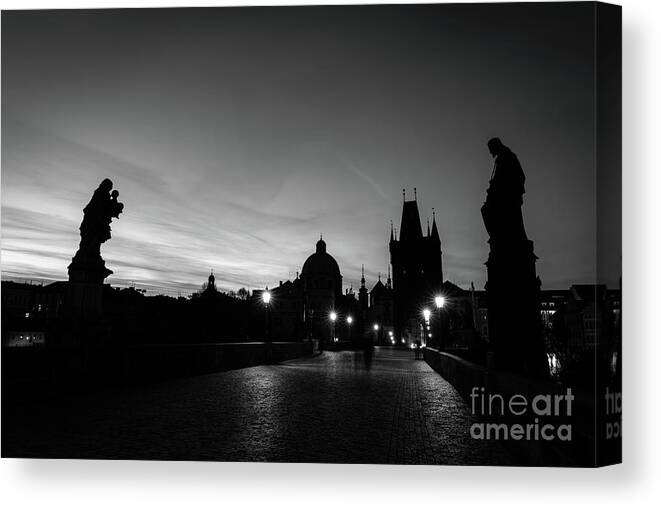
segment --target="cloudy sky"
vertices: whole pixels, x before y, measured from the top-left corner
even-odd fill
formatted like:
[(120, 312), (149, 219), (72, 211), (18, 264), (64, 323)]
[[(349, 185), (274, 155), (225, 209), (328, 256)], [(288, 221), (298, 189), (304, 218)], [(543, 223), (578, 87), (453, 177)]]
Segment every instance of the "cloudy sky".
[(417, 187), (423, 221), (434, 206), (443, 244), (445, 277), (463, 286), (484, 286), (488, 243), (479, 212), (493, 165), (485, 141), (497, 135), (518, 154), (527, 176), (524, 215), (529, 237), (535, 241), (539, 272), (545, 288), (564, 288), (573, 282), (594, 282), (593, 32), (592, 11), (588, 5), (501, 5), (484, 6), (371, 7), (2, 12), (2, 276), (65, 280), (67, 266), (77, 247), (82, 209), (103, 177), (112, 178), (126, 212), (113, 225), (113, 238), (101, 247), (106, 263), (115, 273), (108, 281), (185, 292), (197, 289), (213, 268), (219, 285), (227, 289), (264, 287), (296, 275), (321, 233), (342, 268), (345, 284), (357, 286), (362, 262), (371, 282), (388, 267), (389, 220), (400, 226), (402, 189)]

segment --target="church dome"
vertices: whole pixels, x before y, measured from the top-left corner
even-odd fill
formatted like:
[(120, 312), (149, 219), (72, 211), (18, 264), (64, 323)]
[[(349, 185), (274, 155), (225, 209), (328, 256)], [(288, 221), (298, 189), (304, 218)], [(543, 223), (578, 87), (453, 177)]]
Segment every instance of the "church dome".
[(317, 275), (323, 275), (340, 276), (340, 271), (339, 266), (335, 259), (326, 252), (326, 244), (321, 238), (316, 245), (316, 252), (308, 257), (302, 268), (302, 276)]

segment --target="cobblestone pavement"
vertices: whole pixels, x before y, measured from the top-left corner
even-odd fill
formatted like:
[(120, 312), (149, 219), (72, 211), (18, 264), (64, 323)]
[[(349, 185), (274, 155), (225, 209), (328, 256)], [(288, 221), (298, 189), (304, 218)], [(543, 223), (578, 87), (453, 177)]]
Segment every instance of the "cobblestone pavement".
[(3, 407), (3, 454), (7, 456), (127, 459), (312, 462), (428, 464), (508, 464), (513, 461), (502, 448), (491, 443), (471, 440), (468, 432), (471, 418), (467, 408), (454, 388), (422, 361), (415, 361), (408, 351), (377, 348), (371, 371), (365, 370), (360, 352), (325, 352), (320, 356), (298, 359), (276, 365), (262, 366), (56, 400)]

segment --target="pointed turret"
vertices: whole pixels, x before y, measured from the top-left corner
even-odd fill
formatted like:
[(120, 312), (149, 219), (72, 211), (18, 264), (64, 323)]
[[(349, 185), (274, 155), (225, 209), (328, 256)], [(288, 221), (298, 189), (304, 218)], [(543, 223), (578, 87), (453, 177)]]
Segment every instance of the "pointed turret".
[(436, 210), (432, 209), (433, 216), (432, 218), (432, 222), (431, 237), (440, 244), (440, 236), (438, 232), (437, 226), (435, 218), (435, 211)]
[(364, 263), (361, 269), (361, 286), (358, 292), (358, 297), (359, 303), (361, 310), (366, 311), (368, 307), (368, 291), (365, 285)]
[(390, 265), (388, 265), (388, 272), (386, 284), (386, 288), (391, 289), (392, 287), (391, 273), (390, 269)]

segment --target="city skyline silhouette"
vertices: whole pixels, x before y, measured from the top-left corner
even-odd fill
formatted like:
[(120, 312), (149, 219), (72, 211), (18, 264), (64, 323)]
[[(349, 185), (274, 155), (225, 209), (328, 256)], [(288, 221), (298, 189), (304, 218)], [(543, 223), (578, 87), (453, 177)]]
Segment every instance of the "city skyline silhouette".
[[(131, 210), (118, 225), (104, 254), (115, 273), (107, 282), (186, 293), (197, 290), (212, 268), (222, 289), (258, 288), (292, 278), (322, 232), (342, 269), (345, 287), (358, 287), (361, 264), (372, 283), (387, 270), (390, 219), (399, 227), (402, 188), (418, 189), (422, 221), (436, 209), (448, 279), (463, 287), (484, 285), (488, 247), (479, 212), (492, 162), (484, 141), (497, 134), (514, 147), (527, 170), (525, 216), (540, 259), (537, 269), (545, 288), (565, 288), (571, 283), (591, 283), (594, 245), (584, 239), (595, 235), (591, 186), (594, 162), (587, 137), (593, 116), (588, 101), (593, 77), (586, 64), (592, 56), (590, 35), (578, 30), (557, 31), (558, 23), (584, 23), (580, 13), (567, 20), (562, 6), (528, 5), (492, 8), (486, 18), (475, 18), (467, 8), (442, 6), (392, 6), (375, 12), (359, 8), (265, 9), (263, 15), (236, 10), (101, 11), (8, 13), (3, 17), (3, 124), (2, 255), (3, 275), (37, 280), (62, 279), (76, 245), (81, 206), (100, 179), (107, 175), (123, 187), (123, 198)], [(619, 261), (619, 251), (613, 251), (611, 265)]]

